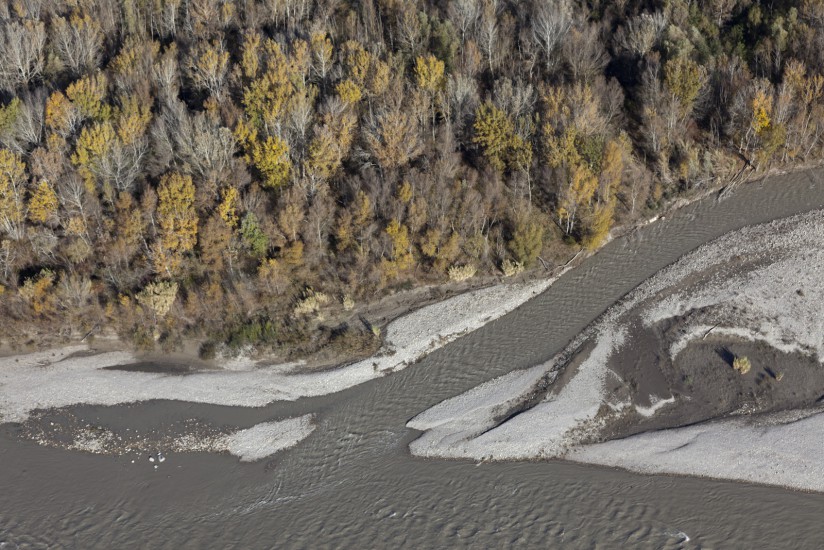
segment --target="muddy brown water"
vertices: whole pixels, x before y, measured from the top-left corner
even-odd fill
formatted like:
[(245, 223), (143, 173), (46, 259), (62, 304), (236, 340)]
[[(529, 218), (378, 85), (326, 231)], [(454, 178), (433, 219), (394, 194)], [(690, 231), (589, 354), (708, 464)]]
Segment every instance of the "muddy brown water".
[(406, 421), (426, 408), (499, 375), (545, 361), (626, 292), (691, 249), (733, 229), (824, 206), (824, 171), (777, 177), (742, 187), (722, 201), (709, 197), (609, 245), (521, 308), (437, 351), (405, 371), (329, 396), (249, 410), (169, 402), (153, 402), (117, 407), (76, 407), (71, 413), (117, 429), (160, 427), (177, 419), (196, 418), (219, 425), (241, 426), (316, 410), (318, 427), (306, 441), (268, 461), (245, 465), (229, 455), (173, 454), (155, 471), (143, 456), (106, 457), (47, 448), (19, 438), (17, 425), (0, 425), (0, 548), (391, 548), (395, 547), (434, 548), (568, 547), (573, 548), (821, 548), (824, 531), (824, 495), (696, 478), (642, 475), (557, 461), (502, 463), (426, 460), (410, 456), (406, 446), (417, 435), (405, 427)]

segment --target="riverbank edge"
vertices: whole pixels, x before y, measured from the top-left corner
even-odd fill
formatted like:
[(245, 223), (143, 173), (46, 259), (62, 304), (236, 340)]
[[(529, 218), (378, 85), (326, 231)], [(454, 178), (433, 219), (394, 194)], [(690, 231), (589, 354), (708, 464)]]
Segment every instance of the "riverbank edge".
[[(579, 248), (566, 263), (550, 267), (543, 261), (541, 267), (534, 267), (508, 279), (502, 276), (488, 275), (477, 277), (458, 285), (451, 282), (418, 286), (410, 290), (394, 293), (363, 305), (363, 309), (381, 312), (383, 302), (410, 300), (405, 306), (384, 308), (383, 314), (377, 312), (374, 327), (380, 338), (376, 354), (386, 347), (386, 328), (395, 321), (419, 310), (455, 297), (492, 287), (512, 284), (533, 282), (543, 279), (556, 279), (579, 265), (613, 240), (626, 236), (683, 208), (714, 195), (721, 197), (738, 186), (751, 184), (781, 175), (812, 170), (824, 166), (823, 160), (786, 167), (782, 166), (757, 172), (745, 163), (736, 175), (697, 192), (674, 198), (653, 214), (612, 228), (601, 244), (593, 249)], [(190, 337), (182, 342), (182, 349), (166, 350), (142, 350), (123, 340), (109, 327), (97, 326), (81, 338), (66, 338), (57, 343), (52, 341), (44, 345), (42, 337), (20, 346), (0, 337), (0, 358), (46, 351), (56, 351), (69, 346), (87, 344), (91, 352), (100, 353), (119, 351), (132, 354), (137, 362), (155, 363), (201, 370), (221, 369), (238, 358), (224, 353), (212, 358), (202, 358), (201, 347), (207, 339)], [(240, 360), (253, 361), (258, 365), (289, 364), (299, 366), (302, 372), (330, 371), (342, 368), (359, 360), (368, 359), (369, 355), (356, 353), (337, 358), (331, 362), (323, 357), (327, 351), (323, 348), (305, 356), (285, 357), (282, 353), (245, 350), (238, 355)]]

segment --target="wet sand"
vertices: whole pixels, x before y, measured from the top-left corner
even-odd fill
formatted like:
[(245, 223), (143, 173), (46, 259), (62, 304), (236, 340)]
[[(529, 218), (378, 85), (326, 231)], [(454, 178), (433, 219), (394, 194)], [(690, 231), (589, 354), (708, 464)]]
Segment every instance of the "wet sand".
[(231, 408), (163, 401), (129, 405), (74, 409), (100, 423), (151, 430), (162, 426), (166, 418), (196, 418), (213, 424), (247, 427), (260, 422), (316, 412), (317, 428), (304, 442), (261, 463), (245, 464), (230, 456), (194, 453), (172, 454), (157, 472), (146, 463), (132, 465), (128, 459), (67, 452), (19, 440), (6, 424), (0, 430), (0, 486), (0, 534), (8, 547), (109, 547), (142, 546), (190, 548), (225, 546), (310, 548), (353, 546), (500, 547), (504, 546), (605, 547), (785, 547), (790, 539), (795, 548), (818, 548), (824, 497), (779, 489), (701, 479), (638, 475), (616, 470), (551, 461), (513, 463), (425, 460), (408, 456), (407, 446), (419, 434), (404, 427), (406, 422), (420, 412), (498, 376), (546, 362), (621, 296), (688, 250), (737, 227), (814, 208), (824, 203), (824, 186), (801, 175), (788, 181), (748, 185), (724, 201), (699, 203), (608, 246), (523, 307), (427, 356), (414, 367), (329, 396), (253, 408)]
[[(552, 360), (520, 375), (519, 384), (512, 384), (514, 373), (435, 407), (415, 417), (407, 426), (427, 432), (410, 446), (413, 453), (431, 457), (494, 459), (559, 458), (617, 466), (639, 471), (699, 475), (784, 485), (807, 490), (824, 490), (818, 412), (824, 411), (824, 323), (820, 314), (824, 306), (824, 251), (824, 209), (731, 232), (693, 251), (646, 281), (609, 309)], [(736, 357), (751, 357), (752, 369), (742, 374), (733, 369)], [(741, 418), (758, 414), (770, 426), (767, 431)], [(727, 418), (731, 421), (704, 427), (690, 425)], [(682, 427), (643, 436), (636, 433)], [(794, 416), (776, 414), (789, 411), (800, 411)]]
[[(636, 348), (630, 352), (617, 355), (614, 364), (623, 367), (617, 370), (630, 388), (634, 403), (641, 407), (648, 406), (650, 396), (671, 396), (675, 399), (648, 417), (633, 408), (604, 428), (598, 436), (600, 441), (625, 437), (647, 431), (691, 425), (700, 422), (732, 415), (758, 414), (812, 408), (820, 404), (824, 395), (824, 369), (817, 359), (806, 354), (781, 352), (765, 343), (721, 338), (709, 338), (688, 346), (678, 357), (674, 364), (663, 368), (661, 363), (650, 361)], [(747, 375), (741, 376), (731, 366), (733, 355), (751, 357), (752, 369)], [(607, 389), (615, 396), (624, 389), (617, 382)]]

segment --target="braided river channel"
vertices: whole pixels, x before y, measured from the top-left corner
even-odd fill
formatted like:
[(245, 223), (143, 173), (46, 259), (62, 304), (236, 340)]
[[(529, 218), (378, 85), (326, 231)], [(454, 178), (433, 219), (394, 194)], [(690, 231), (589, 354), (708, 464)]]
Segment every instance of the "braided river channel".
[(613, 241), (515, 311), (443, 347), (407, 369), (328, 396), (275, 403), (263, 408), (237, 408), (159, 401), (112, 407), (80, 406), (53, 413), (56, 418), (65, 413), (118, 431), (162, 429), (190, 418), (217, 425), (246, 426), (314, 412), (317, 428), (305, 441), (262, 462), (246, 463), (226, 454), (174, 453), (156, 470), (143, 458), (102, 456), (41, 446), (20, 436), (20, 425), (0, 424), (0, 550), (31, 548), (504, 548), (821, 548), (824, 542), (824, 495), (732, 482), (676, 476), (647, 476), (560, 461), (484, 462), (421, 459), (411, 456), (407, 446), (418, 434), (404, 426), (412, 417), (432, 406), (504, 373), (546, 362), (601, 313), (637, 285), (690, 250), (734, 229), (824, 207), (824, 172), (820, 168), (741, 185), (725, 196), (712, 195)]

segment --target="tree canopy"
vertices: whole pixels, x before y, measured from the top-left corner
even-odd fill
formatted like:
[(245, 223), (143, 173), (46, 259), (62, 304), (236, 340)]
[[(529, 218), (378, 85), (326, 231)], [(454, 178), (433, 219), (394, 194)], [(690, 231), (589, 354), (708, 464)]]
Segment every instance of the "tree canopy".
[[(350, 305), (411, 284), (448, 282), (450, 273), (509, 275), (534, 265), (539, 258), (564, 256), (581, 246), (596, 248), (616, 224), (633, 221), (674, 197), (706, 188), (743, 169), (810, 161), (822, 156), (824, 108), (824, 0), (654, 0), (650, 1), (384, 0), (187, 0), (0, 0), (0, 286), (0, 302), (9, 335), (24, 335), (32, 323), (69, 335), (105, 323), (137, 341), (151, 333), (172, 344), (183, 337), (232, 339), (246, 326), (266, 327), (267, 343), (291, 347), (308, 345), (312, 331), (323, 330), (323, 308), (343, 314), (343, 296)], [(311, 295), (333, 297), (310, 316), (294, 317), (295, 303)]]

